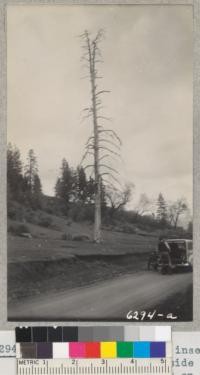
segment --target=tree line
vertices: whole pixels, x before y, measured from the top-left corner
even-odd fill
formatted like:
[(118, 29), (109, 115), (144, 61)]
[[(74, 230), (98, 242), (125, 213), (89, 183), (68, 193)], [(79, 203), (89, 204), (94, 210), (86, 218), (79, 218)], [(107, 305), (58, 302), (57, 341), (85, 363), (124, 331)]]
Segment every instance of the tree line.
[(10, 200), (14, 200), (21, 203), (28, 204), (34, 208), (38, 208), (41, 206), (42, 192), (42, 188), (40, 179), (38, 171), (38, 166), (36, 157), (33, 149), (28, 150), (27, 160), (24, 166), (21, 160), (20, 153), (18, 148), (9, 143), (7, 149), (7, 188), (8, 204)]
[[(34, 150), (30, 149), (28, 152), (26, 162), (25, 164), (22, 163), (19, 149), (10, 143), (9, 142), (7, 150), (7, 187), (8, 201), (12, 200), (30, 205), (33, 209), (42, 208), (42, 200), (44, 196), (42, 189), (41, 181), (39, 176), (37, 159)], [(75, 169), (71, 168), (65, 158), (62, 159), (59, 175), (55, 184), (55, 197), (61, 199), (67, 208), (71, 203), (80, 202), (83, 204), (94, 204), (95, 194), (95, 183), (92, 177), (87, 178), (84, 168), (79, 166)], [(101, 195), (102, 208), (106, 205), (105, 186), (101, 183)]]
[[(19, 149), (15, 146), (9, 143), (7, 150), (7, 179), (8, 203), (12, 200), (29, 206), (33, 209), (43, 208), (43, 201), (45, 196), (42, 191), (42, 186), (39, 174), (37, 158), (33, 149), (29, 150), (27, 155), (26, 164), (22, 163)], [(58, 177), (55, 183), (55, 198), (61, 201), (65, 209), (65, 214), (74, 205), (79, 204), (79, 207), (94, 207), (95, 201), (95, 181), (91, 176), (87, 177), (86, 173), (83, 167), (72, 168), (64, 157), (63, 159)], [(137, 218), (146, 217), (150, 217), (163, 227), (167, 225), (176, 228), (180, 221), (181, 216), (188, 211), (188, 207), (187, 202), (183, 197), (173, 202), (167, 202), (161, 192), (154, 203), (147, 195), (143, 193), (133, 208), (131, 217), (137, 222)], [(123, 211), (126, 205), (129, 201), (130, 203), (134, 189), (134, 185), (128, 184), (120, 191), (114, 187), (106, 187), (101, 180), (101, 210), (103, 216), (108, 216), (110, 220), (120, 216), (116, 214)]]
[(172, 202), (165, 199), (162, 193), (160, 193), (155, 201), (151, 199), (144, 193), (142, 193), (136, 205), (134, 210), (136, 215), (141, 216), (145, 216), (152, 215), (158, 222), (164, 226), (169, 225), (174, 228), (178, 228), (177, 227), (180, 221), (181, 216), (189, 211), (188, 205), (186, 199), (183, 197), (176, 200)]

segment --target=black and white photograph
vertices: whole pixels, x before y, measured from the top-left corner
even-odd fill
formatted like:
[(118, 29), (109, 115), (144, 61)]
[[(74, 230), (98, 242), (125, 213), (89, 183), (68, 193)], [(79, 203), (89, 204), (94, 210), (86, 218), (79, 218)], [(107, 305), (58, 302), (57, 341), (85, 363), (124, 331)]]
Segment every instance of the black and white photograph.
[(193, 34), (192, 5), (76, 5), (8, 5), (7, 10), (7, 262), (8, 321), (68, 321), (181, 322), (193, 320), (193, 163)]

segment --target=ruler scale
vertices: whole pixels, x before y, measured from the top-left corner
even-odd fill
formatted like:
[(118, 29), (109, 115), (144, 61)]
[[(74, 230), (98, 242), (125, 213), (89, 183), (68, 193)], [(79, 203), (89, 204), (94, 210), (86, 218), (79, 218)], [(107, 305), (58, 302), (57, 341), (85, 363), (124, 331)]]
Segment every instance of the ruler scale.
[(132, 360), (128, 359), (108, 359), (102, 362), (101, 360), (81, 359), (74, 361), (66, 359), (62, 360), (56, 359), (40, 360), (17, 359), (17, 375), (62, 375), (66, 374), (75, 375), (88, 375), (92, 374), (101, 375), (113, 375), (117, 374), (132, 375), (141, 375), (145, 374), (150, 375), (160, 374), (165, 375), (170, 375), (171, 373), (172, 362), (170, 358), (156, 359), (136, 359)]

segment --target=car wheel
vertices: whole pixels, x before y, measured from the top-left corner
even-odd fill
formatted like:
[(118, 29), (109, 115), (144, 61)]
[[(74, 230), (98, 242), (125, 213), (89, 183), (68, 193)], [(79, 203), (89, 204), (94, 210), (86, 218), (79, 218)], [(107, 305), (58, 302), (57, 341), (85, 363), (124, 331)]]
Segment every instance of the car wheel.
[(191, 265), (189, 265), (188, 270), (188, 272), (193, 272), (193, 266)]
[(151, 263), (149, 261), (147, 265), (147, 270), (150, 270), (151, 268)]
[(161, 270), (161, 274), (164, 275), (167, 273), (166, 267), (162, 267)]
[(171, 267), (169, 266), (168, 265), (167, 273), (170, 275), (172, 275), (173, 271)]

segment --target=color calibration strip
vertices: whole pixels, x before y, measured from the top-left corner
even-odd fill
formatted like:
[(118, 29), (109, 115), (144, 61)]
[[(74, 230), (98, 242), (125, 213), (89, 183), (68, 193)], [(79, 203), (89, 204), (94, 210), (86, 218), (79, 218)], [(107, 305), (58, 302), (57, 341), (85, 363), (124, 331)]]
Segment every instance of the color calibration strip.
[(75, 327), (77, 326), (47, 327), (48, 326), (20, 327), (16, 328), (16, 342), (20, 343), (25, 342), (64, 342), (102, 342), (125, 341), (129, 342), (134, 341), (151, 341), (149, 342), (158, 341), (156, 342), (165, 341), (171, 341), (171, 326), (133, 326), (129, 325), (121, 326), (113, 326), (83, 326)]
[(172, 357), (171, 342), (150, 342), (146, 341), (130, 342), (120, 341), (122, 342), (80, 342), (58, 343), (46, 343), (42, 342), (38, 343), (17, 343), (16, 348), (16, 357), (26, 359), (64, 359), (69, 358), (73, 359), (100, 358), (106, 359), (125, 358), (167, 358)]

